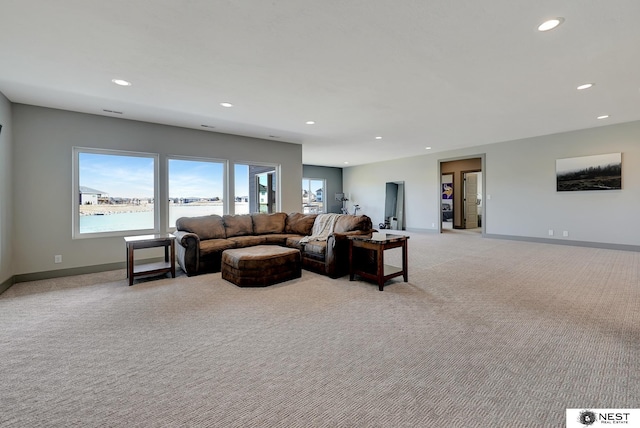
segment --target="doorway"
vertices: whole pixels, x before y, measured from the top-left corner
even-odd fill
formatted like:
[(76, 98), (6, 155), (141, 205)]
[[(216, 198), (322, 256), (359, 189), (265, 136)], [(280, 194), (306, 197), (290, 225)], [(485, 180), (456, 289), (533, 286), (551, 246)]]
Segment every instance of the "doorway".
[(405, 230), (404, 199), (405, 192), (404, 191), (404, 181), (398, 181), (396, 182), (387, 182), (385, 186), (385, 223), (390, 229), (399, 230)]
[(265, 213), (272, 213), (276, 212), (276, 189), (275, 170), (271, 171), (259, 173), (255, 175), (255, 192), (256, 198), (254, 203), (258, 208), (256, 212)]
[(265, 164), (261, 165), (257, 164), (248, 164), (237, 163), (234, 165), (235, 205), (233, 213), (238, 214), (255, 213), (259, 212), (266, 213), (273, 213), (278, 211), (280, 206), (279, 185), (279, 166)]
[(485, 177), (483, 173), (484, 155), (472, 157), (440, 161), (440, 180), (441, 194), (439, 198), (440, 216), (440, 232), (462, 229), (479, 232), (484, 232), (486, 222), (483, 201), (484, 185)]

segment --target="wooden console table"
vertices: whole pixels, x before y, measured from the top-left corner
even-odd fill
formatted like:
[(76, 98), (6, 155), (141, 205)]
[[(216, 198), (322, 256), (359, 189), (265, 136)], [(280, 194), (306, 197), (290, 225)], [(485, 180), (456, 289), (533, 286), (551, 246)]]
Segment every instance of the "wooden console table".
[[(127, 275), (129, 282), (129, 286), (133, 285), (134, 277), (144, 275), (170, 273), (173, 278), (175, 278), (175, 236), (171, 234), (155, 234), (153, 235), (148, 235), (124, 237), (126, 245)], [(164, 247), (164, 262), (151, 263), (136, 265), (134, 263), (134, 249), (154, 248), (156, 247)]]
[[(380, 291), (383, 291), (384, 283), (390, 279), (399, 276), (403, 276), (404, 281), (408, 283), (408, 265), (407, 267), (408, 253), (407, 244), (408, 236), (392, 234), (372, 234), (368, 235), (361, 235), (349, 236), (349, 259), (350, 281), (353, 281), (356, 274), (364, 278), (375, 281), (378, 285)], [(397, 267), (384, 264), (384, 251), (389, 249), (402, 247), (402, 267)], [(361, 254), (357, 254), (358, 249), (373, 250), (376, 254), (375, 261), (371, 262), (367, 262), (366, 258)]]

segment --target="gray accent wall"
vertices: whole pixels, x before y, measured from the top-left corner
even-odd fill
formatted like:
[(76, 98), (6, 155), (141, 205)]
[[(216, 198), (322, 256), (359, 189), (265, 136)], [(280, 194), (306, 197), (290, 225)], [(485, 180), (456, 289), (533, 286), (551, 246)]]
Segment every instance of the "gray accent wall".
[[(26, 274), (99, 265), (107, 265), (125, 261), (125, 245), (122, 237), (82, 239), (72, 240), (72, 150), (73, 146), (155, 153), (160, 155), (160, 177), (166, 177), (166, 157), (172, 155), (226, 159), (240, 163), (261, 162), (281, 164), (281, 210), (287, 212), (301, 211), (300, 185), (302, 178), (302, 149), (301, 145), (182, 128), (18, 104), (13, 104), (14, 169), (13, 174), (13, 201), (15, 216), (13, 223), (14, 276)], [(161, 184), (160, 223), (161, 231), (166, 232), (167, 196)], [(63, 264), (54, 264), (55, 254), (63, 255)]]
[(12, 105), (6, 97), (0, 93), (0, 124), (2, 128), (0, 132), (0, 293), (11, 283), (13, 276), (12, 261), (13, 224), (12, 183), (13, 159), (12, 118)]
[[(604, 247), (634, 248), (640, 245), (640, 225), (636, 220), (640, 207), (640, 121), (632, 122), (480, 146), (360, 166), (344, 168), (343, 173), (345, 190), (361, 205), (363, 213), (371, 216), (374, 224), (380, 223), (384, 214), (384, 191), (386, 181), (405, 181), (405, 204), (407, 229), (438, 231), (440, 201), (439, 162), (474, 157), (483, 157), (484, 204), (483, 231), (487, 236), (498, 237), (542, 239), (546, 242), (599, 243)], [(555, 159), (622, 152), (622, 190), (563, 192), (556, 192)], [(554, 230), (554, 235), (549, 237), (548, 230)], [(567, 231), (569, 236), (563, 237), (562, 231)]]
[[(327, 213), (341, 213), (342, 203), (335, 200), (335, 193), (343, 193), (343, 168), (317, 166), (311, 165), (303, 165), (303, 178), (326, 179), (326, 191), (325, 200), (327, 204)], [(301, 208), (298, 209), (300, 212)], [(300, 203), (300, 208), (302, 204)]]

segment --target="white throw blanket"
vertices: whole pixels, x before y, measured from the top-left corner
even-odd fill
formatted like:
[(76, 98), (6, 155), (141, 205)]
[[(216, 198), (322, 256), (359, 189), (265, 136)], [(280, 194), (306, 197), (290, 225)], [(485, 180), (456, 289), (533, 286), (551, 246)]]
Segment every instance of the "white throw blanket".
[(326, 241), (331, 233), (333, 233), (336, 220), (342, 215), (333, 213), (331, 214), (319, 214), (316, 218), (313, 225), (312, 230), (312, 234), (301, 239), (300, 242), (305, 243), (311, 241)]

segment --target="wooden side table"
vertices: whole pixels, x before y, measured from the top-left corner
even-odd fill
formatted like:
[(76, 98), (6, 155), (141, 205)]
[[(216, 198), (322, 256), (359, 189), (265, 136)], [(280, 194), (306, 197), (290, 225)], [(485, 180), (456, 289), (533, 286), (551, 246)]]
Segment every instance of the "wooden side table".
[[(384, 283), (390, 279), (399, 276), (403, 276), (404, 282), (408, 282), (408, 251), (407, 244), (408, 236), (392, 234), (374, 234), (370, 235), (363, 235), (349, 236), (349, 259), (350, 281), (353, 281), (356, 274), (364, 278), (375, 281), (378, 285), (380, 291), (383, 291)], [(397, 267), (384, 264), (384, 251), (389, 249), (402, 247), (402, 267)], [(363, 260), (359, 260), (356, 253), (358, 249), (373, 250), (376, 254), (376, 259), (374, 263), (367, 263)]]
[[(126, 245), (127, 275), (129, 282), (129, 286), (133, 285), (134, 277), (139, 276), (153, 274), (171, 273), (171, 277), (175, 278), (175, 236), (171, 234), (156, 234), (152, 235), (148, 235), (124, 237)], [(135, 265), (134, 260), (134, 253), (135, 249), (154, 248), (157, 247), (164, 247), (164, 262), (160, 262)]]

